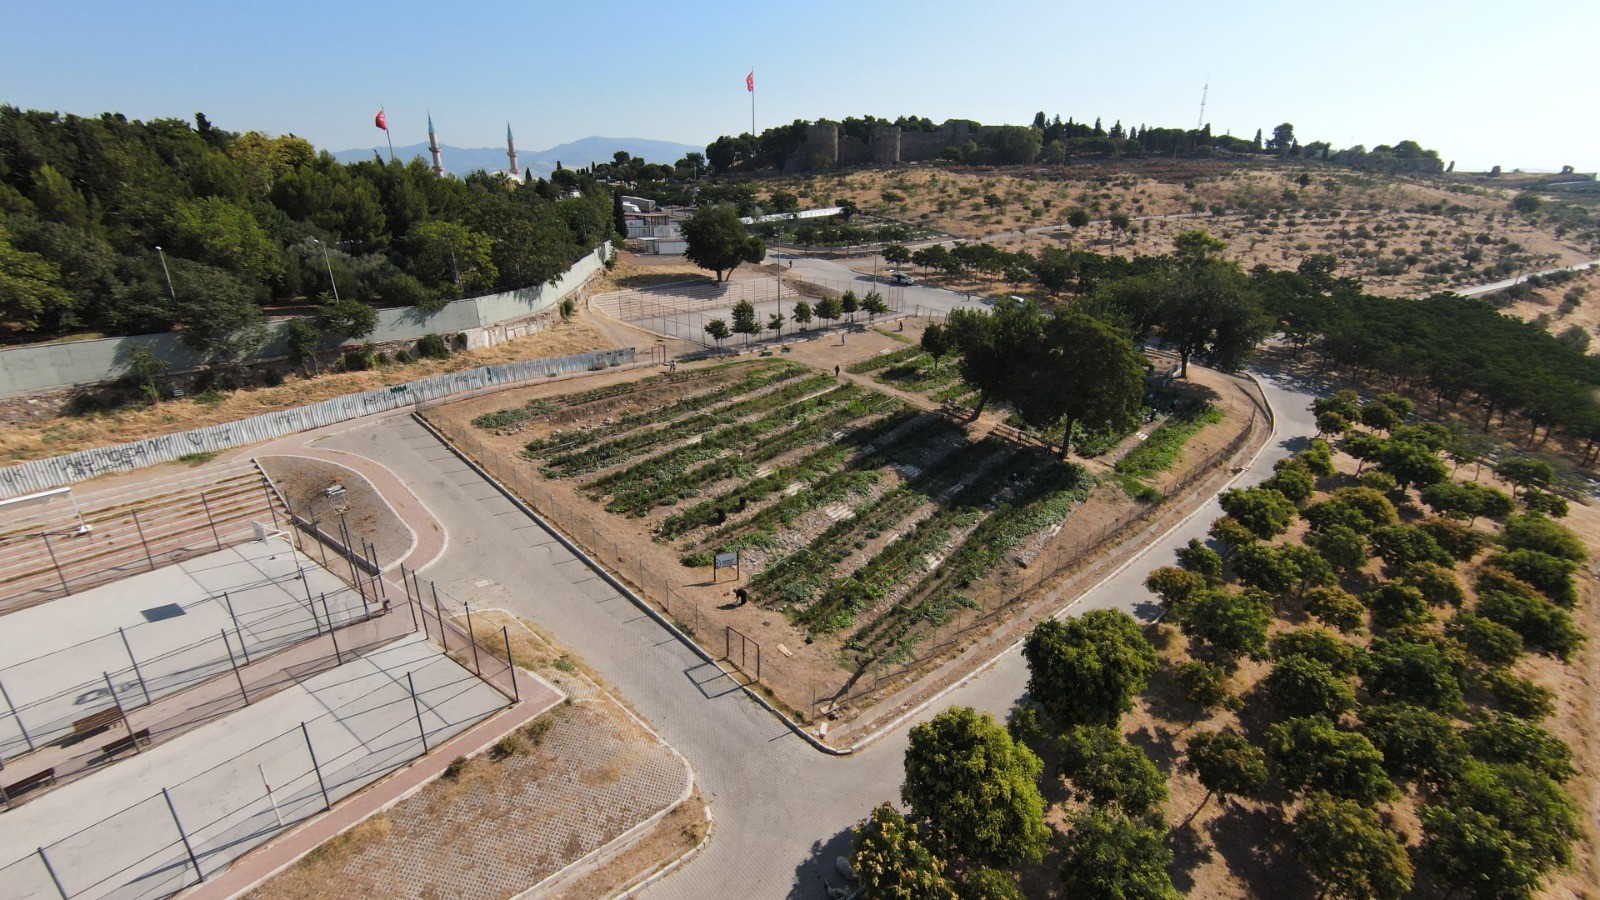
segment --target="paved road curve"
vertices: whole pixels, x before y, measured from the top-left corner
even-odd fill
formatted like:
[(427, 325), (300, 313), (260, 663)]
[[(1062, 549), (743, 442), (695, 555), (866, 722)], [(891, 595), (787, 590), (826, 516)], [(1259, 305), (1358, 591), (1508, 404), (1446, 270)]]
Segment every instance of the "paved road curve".
[[(649, 898), (774, 897), (820, 898), (834, 858), (848, 849), (848, 828), (878, 802), (897, 797), (907, 730), (903, 727), (855, 756), (836, 759), (811, 749), (605, 583), (413, 421), (397, 417), (356, 426), (319, 444), (366, 456), (395, 470), (449, 533), (445, 554), (425, 572), (456, 596), (475, 597), (475, 605), (502, 606), (543, 625), (590, 663), (691, 762), (717, 819), (715, 836), (705, 853), (649, 890)], [(1073, 611), (1110, 606), (1148, 614), (1154, 607), (1141, 582), (1149, 569), (1172, 562), (1172, 549), (1203, 532), (1218, 512), (1212, 502), (1154, 544), (1142, 555), (1074, 603)], [(1306, 392), (1292, 383), (1267, 380), (1263, 386), (1279, 417), (1273, 439), (1239, 479), (1250, 483), (1269, 476), (1272, 462), (1297, 449), (1313, 431)], [(1027, 671), (1015, 648), (984, 673), (923, 712), (923, 719), (953, 703), (972, 705), (1003, 716), (1024, 692)]]

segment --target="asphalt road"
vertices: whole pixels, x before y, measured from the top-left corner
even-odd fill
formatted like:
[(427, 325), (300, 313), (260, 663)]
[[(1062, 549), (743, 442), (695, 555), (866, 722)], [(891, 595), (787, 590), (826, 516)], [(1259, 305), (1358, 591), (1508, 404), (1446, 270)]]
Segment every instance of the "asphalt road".
[[(816, 751), (737, 690), (735, 686), (613, 589), (408, 417), (365, 422), (329, 438), (320, 445), (364, 455), (395, 470), (448, 531), (447, 550), (425, 573), (456, 597), (471, 598), (475, 608), (503, 607), (541, 624), (590, 663), (690, 761), (716, 818), (714, 837), (704, 853), (645, 892), (649, 898), (752, 897), (822, 898), (825, 880), (838, 884), (832, 861), (849, 849), (849, 828), (879, 802), (897, 798), (908, 726), (903, 726), (857, 754), (841, 758)], [(1071, 604), (1069, 612), (1115, 607), (1148, 617), (1155, 604), (1141, 583), (1150, 569), (1173, 562), (1173, 549), (1204, 533), (1218, 511), (1213, 500), (1148, 547), (1144, 552)], [(1236, 481), (1251, 484), (1270, 475), (1272, 463), (1302, 446), (1316, 428), (1307, 409), (1310, 397), (1299, 385), (1267, 378), (1263, 387), (1278, 416), (1273, 438)], [(928, 707), (914, 721), (925, 719), (952, 704), (971, 705), (1003, 717), (1025, 691), (1026, 668), (1015, 646), (987, 670)]]

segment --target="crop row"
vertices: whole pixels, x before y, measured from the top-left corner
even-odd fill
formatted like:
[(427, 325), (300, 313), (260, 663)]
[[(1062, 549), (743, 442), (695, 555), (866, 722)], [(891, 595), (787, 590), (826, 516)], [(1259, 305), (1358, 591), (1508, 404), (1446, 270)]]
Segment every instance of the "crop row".
[(758, 392), (772, 385), (799, 377), (807, 372), (804, 368), (787, 363), (773, 363), (749, 372), (737, 381), (656, 405), (646, 410), (624, 416), (611, 423), (590, 429), (532, 441), (525, 446), (531, 458), (549, 457), (568, 452), (597, 441), (708, 408), (737, 397)]
[(606, 507), (609, 512), (641, 516), (658, 503), (672, 501), (681, 496), (692, 496), (697, 487), (754, 470), (756, 465), (800, 447), (820, 441), (851, 422), (877, 415), (899, 402), (849, 384), (812, 400), (802, 401), (809, 409), (785, 408), (770, 418), (780, 423), (785, 416), (792, 427), (771, 434), (766, 427), (750, 430), (739, 438), (740, 446), (722, 442), (718, 457), (703, 465), (674, 474), (645, 470), (632, 480), (614, 485), (612, 502)]
[(583, 475), (629, 459), (658, 444), (673, 443), (707, 433), (729, 421), (752, 415), (762, 414), (837, 384), (831, 377), (819, 374), (785, 385), (778, 390), (746, 398), (710, 413), (705, 413), (676, 421), (662, 428), (632, 433), (598, 445), (551, 457), (542, 469), (547, 478), (562, 478)]
[(507, 426), (558, 411), (629, 394), (661, 384), (674, 384), (716, 376), (715, 370), (700, 370), (693, 372), (662, 374), (638, 380), (609, 385), (555, 397), (536, 398), (519, 407), (513, 407), (483, 414), (471, 420), (473, 425), (485, 430)]
[(751, 587), (783, 603), (804, 608), (812, 603), (823, 576), (849, 555), (853, 548), (852, 535), (859, 533), (870, 538), (902, 521), (929, 501), (966, 477), (989, 457), (1005, 448), (992, 438), (968, 444), (942, 458), (915, 477), (855, 511), (854, 515), (831, 525), (805, 547), (774, 562), (752, 579)]
[(880, 354), (852, 364), (846, 370), (852, 374), (865, 374), (910, 360), (920, 355), (924, 355), (924, 351), (917, 345), (912, 345), (892, 351)]
[(959, 428), (937, 417), (925, 414), (914, 418), (903, 427), (888, 433), (881, 443), (873, 445), (872, 452), (860, 454), (846, 467), (759, 511), (746, 521), (728, 524), (700, 542), (702, 549), (717, 548), (742, 531), (770, 532), (779, 527), (786, 527), (806, 512), (840, 500), (852, 493), (864, 492), (879, 479), (878, 467), (886, 462), (902, 461), (910, 455), (910, 451), (929, 441), (959, 432)]
[(1176, 463), (1186, 442), (1206, 426), (1220, 422), (1223, 417), (1221, 410), (1209, 403), (1204, 403), (1169, 419), (1151, 433), (1148, 439), (1134, 448), (1114, 465), (1116, 473), (1138, 477), (1145, 477), (1168, 469)]
[(847, 458), (861, 447), (903, 425), (917, 416), (919, 412), (900, 405), (884, 418), (850, 431), (842, 438), (764, 476), (744, 483), (722, 495), (704, 500), (668, 517), (657, 530), (661, 539), (672, 539), (700, 526), (722, 522), (730, 510), (741, 510), (794, 483), (807, 483), (835, 471)]
[(1095, 486), (1095, 479), (1080, 466), (1050, 464), (1005, 500), (966, 537), (941, 566), (906, 596), (921, 599), (901, 603), (877, 620), (860, 628), (851, 640), (893, 646), (920, 619), (939, 626), (952, 609), (972, 604), (962, 592), (996, 571), (1006, 553), (1030, 537), (1065, 520)]

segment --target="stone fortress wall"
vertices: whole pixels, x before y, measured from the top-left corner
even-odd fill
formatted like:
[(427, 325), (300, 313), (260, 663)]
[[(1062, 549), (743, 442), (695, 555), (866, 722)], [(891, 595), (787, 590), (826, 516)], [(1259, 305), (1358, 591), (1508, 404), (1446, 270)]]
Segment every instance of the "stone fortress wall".
[(840, 134), (838, 126), (829, 122), (807, 126), (805, 142), (785, 162), (784, 171), (792, 172), (869, 164), (890, 165), (938, 158), (946, 148), (963, 145), (968, 141), (981, 141), (987, 129), (965, 120), (950, 120), (934, 132), (904, 131), (897, 126), (881, 125), (873, 128), (867, 140)]

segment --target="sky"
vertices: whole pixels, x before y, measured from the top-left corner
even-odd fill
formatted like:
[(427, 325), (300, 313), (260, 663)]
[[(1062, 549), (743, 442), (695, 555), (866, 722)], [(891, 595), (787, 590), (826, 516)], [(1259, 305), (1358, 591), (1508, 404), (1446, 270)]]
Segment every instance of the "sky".
[(1594, 110), (1600, 6), (1596, 0), (1463, 1), (1345, 0), (1337, 3), (1177, 0), (1111, 3), (1074, 0), (971, 0), (644, 3), (336, 2), (0, 0), (5, 50), (0, 56), (0, 104), (89, 115), (113, 110), (137, 119), (206, 115), (222, 129), (299, 135), (328, 150), (383, 146), (372, 115), (384, 105), (396, 146), (424, 142), (430, 110), (443, 143), (461, 147), (498, 146), (509, 121), (520, 148), (536, 150), (593, 135), (657, 139), (697, 145), (751, 128), (745, 74), (754, 68), (757, 130), (800, 119), (912, 115), (1026, 125), (1037, 111), (1092, 122), (1194, 127), (1204, 91), (1212, 131), (1247, 137), (1289, 121), (1302, 143), (1323, 139), (1338, 147), (1417, 141), (1460, 169), (1600, 170), (1600, 118)]

